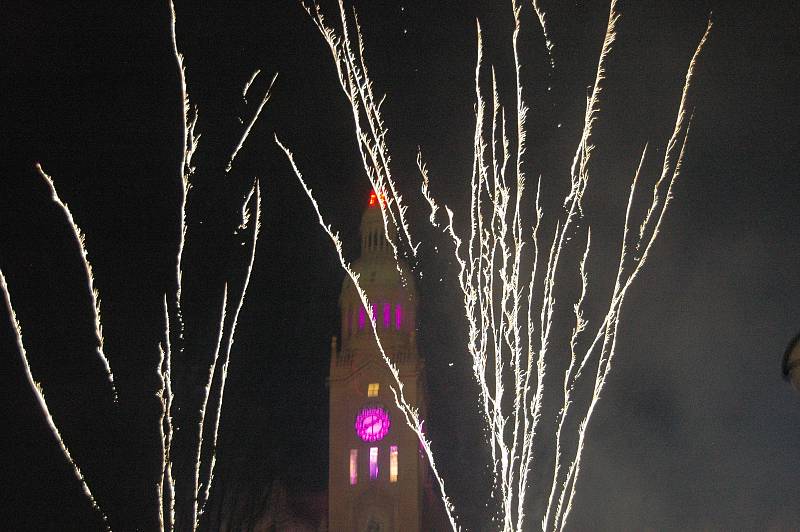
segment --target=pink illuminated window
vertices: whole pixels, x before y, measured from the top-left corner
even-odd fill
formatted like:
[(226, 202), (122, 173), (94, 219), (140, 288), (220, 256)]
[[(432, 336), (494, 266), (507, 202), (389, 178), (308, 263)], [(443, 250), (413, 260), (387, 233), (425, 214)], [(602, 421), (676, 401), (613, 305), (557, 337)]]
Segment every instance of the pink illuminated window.
[(364, 329), (366, 320), (366, 313), (364, 308), (363, 305), (359, 308), (358, 327), (360, 329)]
[(357, 457), (358, 453), (357, 449), (350, 449), (349, 468), (349, 473), (350, 485), (355, 485), (357, 482)]
[(397, 482), (398, 472), (398, 448), (395, 444), (390, 447), (390, 468), (389, 479), (391, 483)]
[(400, 303), (395, 304), (395, 328), (396, 330), (400, 330), (402, 325), (402, 307)]
[(370, 479), (374, 480), (378, 478), (379, 469), (378, 466), (378, 447), (371, 447), (369, 457), (369, 467)]
[(391, 308), (390, 303), (386, 302), (383, 305), (383, 324), (384, 328), (389, 328), (390, 326), (391, 312)]

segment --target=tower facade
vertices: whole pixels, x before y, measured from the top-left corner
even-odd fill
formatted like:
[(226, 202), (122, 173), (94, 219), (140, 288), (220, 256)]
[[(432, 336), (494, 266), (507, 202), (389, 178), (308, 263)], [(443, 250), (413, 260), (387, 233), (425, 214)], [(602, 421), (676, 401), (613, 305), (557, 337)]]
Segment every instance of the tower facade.
[(385, 238), (378, 198), (373, 193), (360, 223), (361, 253), (352, 268), (360, 274), (360, 284), (367, 294), (372, 308), (365, 309), (349, 277), (344, 281), (339, 301), (341, 316), (341, 342), (332, 341), (329, 381), (330, 405), (329, 423), (329, 531), (334, 532), (344, 531), (373, 532), (413, 532), (421, 529), (424, 486), (427, 472), (416, 435), (407, 427), (403, 414), (395, 405), (392, 390), (394, 380), (379, 352), (370, 323), (370, 316), (374, 316), (378, 332), (386, 353), (398, 367), (407, 400), (424, 412), (422, 376), (423, 362), (417, 351), (415, 325), (417, 299), (412, 277), (406, 265), (400, 264), (405, 273), (402, 277), (396, 266), (392, 250)]

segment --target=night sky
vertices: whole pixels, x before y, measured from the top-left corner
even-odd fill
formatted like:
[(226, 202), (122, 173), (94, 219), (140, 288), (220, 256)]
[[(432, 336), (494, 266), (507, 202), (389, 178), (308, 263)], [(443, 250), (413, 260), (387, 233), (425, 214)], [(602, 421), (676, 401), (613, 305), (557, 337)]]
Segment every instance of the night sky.
[[(610, 236), (644, 142), (651, 143), (650, 179), (672, 128), (686, 66), (711, 12), (715, 27), (696, 74), (694, 121), (681, 177), (659, 241), (626, 304), (613, 372), (590, 429), (571, 530), (790, 530), (800, 525), (800, 395), (781, 379), (780, 359), (787, 342), (800, 330), (800, 136), (800, 14), (792, 2), (678, 1), (622, 1), (617, 46), (609, 62), (593, 165), (597, 234)], [(97, 492), (109, 489), (132, 516), (152, 511), (142, 493), (152, 489), (157, 346), (162, 337), (162, 296), (173, 287), (179, 199), (180, 108), (166, 3), (133, 8), (108, 2), (5, 2), (0, 28), (0, 266), (7, 279), (33, 369), (68, 444)], [(323, 490), (327, 482), (327, 377), (331, 336), (339, 333), (337, 301), (343, 275), (333, 250), (272, 134), (292, 149), (329, 222), (342, 233), (348, 256), (357, 255), (357, 228), (369, 191), (351, 131), (351, 117), (326, 46), (297, 2), (178, 2), (178, 45), (185, 54), (190, 97), (200, 109), (197, 170), (187, 208), (188, 236), (185, 273), (187, 357), (208, 356), (225, 280), (239, 287), (245, 256), (237, 230), (242, 199), (256, 176), (263, 194), (263, 224), (253, 273), (234, 345), (221, 427), (218, 484), (222, 489), (261, 491), (277, 478), (297, 493)], [(414, 159), (420, 145), (429, 164), (434, 193), (457, 208), (465, 204), (472, 152), (476, 16), (484, 29), (487, 61), (495, 63), (511, 108), (510, 2), (357, 1), (376, 92), (388, 94), (384, 108), (396, 176), (426, 247), (419, 345), (426, 357), (434, 451), (442, 445), (442, 468), (466, 526), (480, 530), (481, 473), (463, 466), (476, 452), (470, 374), (452, 264), (429, 249), (450, 249), (427, 225)], [(541, 177), (546, 196), (560, 193), (581, 130), (585, 91), (592, 82), (607, 17), (607, 1), (541, 1), (550, 23), (555, 67), (551, 70), (529, 8), (522, 43), (531, 112), (527, 174)], [(100, 526), (47, 429), (26, 382), (5, 310), (0, 327), (4, 493), (0, 521), (9, 530), (90, 530)], [(40, 161), (83, 230), (101, 298), (106, 349), (119, 384), (121, 425), (107, 426), (103, 382), (93, 353), (91, 316), (76, 246), (33, 165)], [(267, 82), (279, 71), (273, 95), (229, 175), (223, 169)], [(244, 103), (241, 88), (256, 68), (263, 70)], [(337, 20), (334, 3), (324, 5), (331, 20)]]

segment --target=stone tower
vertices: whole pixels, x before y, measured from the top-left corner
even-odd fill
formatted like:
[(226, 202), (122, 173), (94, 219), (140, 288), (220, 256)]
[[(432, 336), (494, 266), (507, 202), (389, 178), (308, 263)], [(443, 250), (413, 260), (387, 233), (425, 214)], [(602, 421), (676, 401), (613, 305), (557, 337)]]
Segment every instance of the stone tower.
[(421, 457), (417, 436), (406, 426), (404, 416), (395, 405), (391, 387), (394, 381), (379, 353), (370, 323), (370, 312), (374, 317), (385, 350), (398, 367), (407, 400), (424, 412), (422, 376), (423, 362), (417, 351), (415, 332), (416, 294), (408, 267), (403, 263), (405, 286), (396, 267), (391, 247), (385, 238), (378, 200), (373, 192), (361, 222), (361, 255), (352, 265), (360, 275), (360, 283), (368, 295), (372, 308), (365, 309), (348, 276), (344, 281), (339, 301), (341, 316), (341, 342), (332, 341), (329, 383), (330, 403), (329, 426), (329, 531), (334, 532), (413, 532), (421, 529), (423, 500), (427, 471), (425, 462)]

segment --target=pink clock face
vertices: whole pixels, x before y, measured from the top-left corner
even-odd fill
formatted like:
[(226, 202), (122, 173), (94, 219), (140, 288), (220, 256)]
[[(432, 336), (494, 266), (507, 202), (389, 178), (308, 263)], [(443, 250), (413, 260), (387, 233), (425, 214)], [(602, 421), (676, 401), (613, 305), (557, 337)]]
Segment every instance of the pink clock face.
[(387, 434), (391, 425), (388, 413), (382, 407), (365, 407), (359, 413), (356, 419), (355, 428), (357, 434), (364, 442), (374, 442), (383, 439)]

